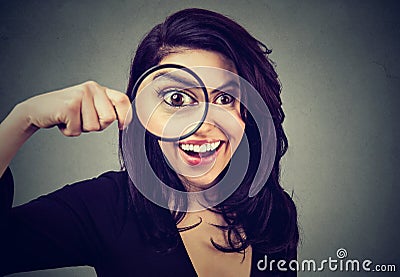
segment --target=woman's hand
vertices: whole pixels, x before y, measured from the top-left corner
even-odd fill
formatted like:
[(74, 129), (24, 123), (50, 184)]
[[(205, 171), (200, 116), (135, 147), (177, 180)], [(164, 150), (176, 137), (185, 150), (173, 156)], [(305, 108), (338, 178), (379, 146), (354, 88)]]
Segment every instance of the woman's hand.
[(118, 120), (118, 126), (121, 129), (129, 123), (131, 119), (130, 100), (125, 94), (102, 86), (93, 81), (89, 81), (82, 84), (56, 91), (42, 94), (31, 98), (17, 105), (0, 125), (0, 176), (1, 176), (20, 147), (40, 128), (49, 128), (57, 125), (65, 136), (78, 136), (83, 132), (101, 131), (109, 126), (113, 121)]
[(117, 119), (119, 128), (122, 129), (124, 125), (129, 123), (131, 116), (129, 115), (130, 101), (126, 94), (102, 86), (92, 81), (88, 82), (57, 91), (42, 94), (28, 99), (20, 104), (23, 107), (30, 124), (38, 128), (49, 128), (57, 125), (61, 131), (66, 136), (78, 136), (83, 132), (101, 131), (108, 127), (112, 123)]

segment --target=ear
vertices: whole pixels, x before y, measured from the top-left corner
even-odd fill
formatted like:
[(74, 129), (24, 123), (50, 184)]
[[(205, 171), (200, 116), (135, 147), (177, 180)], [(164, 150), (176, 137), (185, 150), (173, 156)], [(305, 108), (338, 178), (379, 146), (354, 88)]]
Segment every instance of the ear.
[(240, 110), (240, 113), (242, 118), (245, 122), (247, 120), (248, 112), (246, 108), (242, 105), (240, 107), (241, 112)]

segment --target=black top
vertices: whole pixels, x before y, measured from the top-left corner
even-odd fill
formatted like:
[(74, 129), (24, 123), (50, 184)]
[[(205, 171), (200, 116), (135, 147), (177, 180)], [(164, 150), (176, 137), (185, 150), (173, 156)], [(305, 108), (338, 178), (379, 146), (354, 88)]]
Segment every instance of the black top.
[[(12, 208), (13, 190), (13, 179), (11, 171), (8, 167), (0, 180), (0, 276), (11, 273), (63, 267), (88, 265), (94, 267), (98, 276), (197, 276), (182, 241), (175, 250), (167, 254), (156, 253), (140, 236), (139, 221), (131, 208), (129, 210), (127, 172), (109, 171), (95, 178), (67, 185), (56, 191), (38, 198), (23, 205)], [(253, 250), (251, 276), (279, 276), (266, 271), (257, 270), (257, 263), (260, 259), (264, 259), (264, 255)], [(170, 217), (173, 224), (173, 218), (168, 210), (163, 209), (166, 217)], [(289, 253), (290, 258), (295, 258), (297, 253)]]

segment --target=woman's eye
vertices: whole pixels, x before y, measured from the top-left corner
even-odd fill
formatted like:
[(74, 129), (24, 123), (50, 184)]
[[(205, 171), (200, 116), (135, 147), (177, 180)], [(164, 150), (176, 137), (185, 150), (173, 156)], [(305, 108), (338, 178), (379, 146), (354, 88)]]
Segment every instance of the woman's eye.
[(215, 103), (221, 105), (226, 105), (230, 104), (235, 101), (234, 97), (228, 94), (222, 94), (220, 95), (216, 98)]
[(179, 107), (191, 105), (195, 104), (196, 102), (194, 99), (185, 93), (181, 91), (174, 90), (166, 93), (165, 93), (163, 97), (165, 102), (169, 105), (175, 107)]

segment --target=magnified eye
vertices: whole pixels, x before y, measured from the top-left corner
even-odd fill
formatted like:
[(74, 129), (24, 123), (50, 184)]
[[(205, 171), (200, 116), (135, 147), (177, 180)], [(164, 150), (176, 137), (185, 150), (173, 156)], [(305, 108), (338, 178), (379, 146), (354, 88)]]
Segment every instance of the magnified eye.
[(225, 93), (220, 95), (216, 98), (215, 103), (221, 105), (227, 105), (233, 103), (235, 99), (234, 97), (228, 94)]
[(197, 104), (196, 103), (196, 101), (190, 96), (184, 92), (179, 90), (175, 90), (168, 91), (164, 93), (163, 97), (165, 102), (169, 105), (175, 107), (180, 107)]

